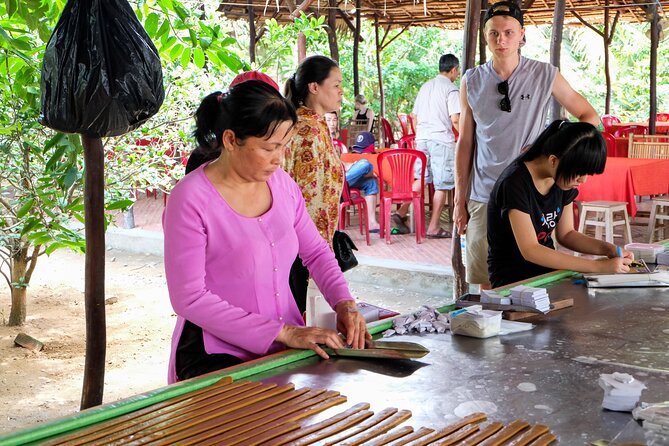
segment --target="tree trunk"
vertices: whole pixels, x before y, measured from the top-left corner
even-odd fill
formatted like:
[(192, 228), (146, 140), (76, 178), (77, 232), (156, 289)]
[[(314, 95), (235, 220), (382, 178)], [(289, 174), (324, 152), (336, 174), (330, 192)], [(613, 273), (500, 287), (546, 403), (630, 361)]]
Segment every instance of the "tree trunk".
[(102, 404), (103, 397), (106, 347), (105, 286), (105, 241), (104, 218), (104, 156), (101, 138), (81, 135), (82, 144), (84, 149), (85, 175), (85, 186), (84, 190), (86, 251), (85, 272), (86, 351), (81, 404), (81, 410)]
[(248, 8), (249, 35), (249, 59), (252, 64), (256, 62), (256, 38), (255, 17), (253, 8), (253, 4), (252, 0), (247, 0)]
[(12, 256), (11, 263), (11, 283), (20, 285), (12, 285), (11, 290), (11, 299), (12, 303), (8, 323), (9, 326), (19, 326), (25, 323), (27, 311), (27, 288), (28, 282), (26, 278), (26, 273), (28, 265), (27, 247), (20, 250), (16, 255)]
[(304, 33), (300, 32), (299, 31), (297, 38), (297, 53), (298, 59), (297, 64), (299, 65), (306, 57), (306, 37)]

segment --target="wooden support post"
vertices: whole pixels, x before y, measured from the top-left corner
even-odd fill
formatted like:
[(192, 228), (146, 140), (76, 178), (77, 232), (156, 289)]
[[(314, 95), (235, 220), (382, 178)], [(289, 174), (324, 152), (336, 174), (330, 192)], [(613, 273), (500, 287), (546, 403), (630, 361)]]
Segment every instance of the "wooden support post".
[(103, 398), (106, 348), (105, 289), (105, 240), (104, 217), (104, 152), (101, 138), (81, 135), (84, 152), (85, 172), (85, 228), (86, 248), (85, 273), (86, 352), (81, 405), (82, 410), (102, 404)]
[[(380, 117), (385, 117), (385, 104), (383, 84), (383, 79), (381, 63), (381, 54), (382, 48), (380, 44), (379, 33), (379, 24), (378, 17), (376, 14), (374, 17), (375, 34), (376, 52), (376, 62), (377, 68), (379, 89), (380, 101)], [(378, 126), (381, 128), (381, 123), (379, 118)]]
[[(479, 65), (482, 65), (486, 63), (486, 50), (487, 44), (483, 27), (479, 25)], [(481, 0), (481, 9), (479, 13), (479, 23), (481, 23), (481, 13), (487, 10), (488, 6), (488, 0)]]
[(330, 57), (339, 64), (338, 43), (336, 33), (336, 20), (337, 4), (337, 0), (328, 0), (329, 9), (328, 10), (328, 26), (327, 30), (329, 46), (330, 50)]
[(360, 90), (359, 87), (359, 44), (361, 21), (360, 12), (361, 4), (361, 0), (356, 0), (355, 27), (354, 35), (353, 58), (353, 74), (354, 92), (354, 96), (358, 95)]
[(253, 8), (253, 0), (247, 0), (248, 8), (249, 35), (249, 59), (252, 64), (256, 62), (256, 35), (255, 20)]
[(656, 2), (653, 5), (649, 7), (651, 15), (650, 24), (650, 85), (649, 92), (650, 96), (649, 103), (650, 107), (649, 116), (649, 134), (653, 135), (656, 134), (657, 93), (657, 88), (656, 84), (657, 80), (657, 51), (659, 43), (659, 17)]
[[(555, 66), (559, 69), (561, 64), (561, 47), (564, 21), (565, 5), (565, 0), (555, 0), (554, 14), (553, 16), (551, 42), (550, 55), (551, 64)], [(562, 118), (563, 114), (561, 105), (554, 97), (551, 102), (551, 108), (550, 117), (552, 121)]]

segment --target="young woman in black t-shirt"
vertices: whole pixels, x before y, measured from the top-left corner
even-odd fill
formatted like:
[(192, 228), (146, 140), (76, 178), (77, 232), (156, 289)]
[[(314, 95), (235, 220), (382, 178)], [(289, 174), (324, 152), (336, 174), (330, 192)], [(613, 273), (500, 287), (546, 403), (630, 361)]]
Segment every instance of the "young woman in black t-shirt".
[[(494, 186), (488, 206), (488, 230), (487, 234), (489, 246), (488, 265), (490, 281), (494, 288), (525, 279), (557, 269), (566, 269), (581, 272), (620, 273), (629, 271), (629, 265), (633, 258), (633, 254), (613, 244), (593, 238), (577, 231), (574, 227), (573, 202), (578, 194), (577, 186), (586, 181), (588, 175), (603, 173), (606, 160), (606, 144), (600, 132), (589, 123), (573, 123), (557, 120), (542, 132), (534, 143), (505, 169)], [(556, 250), (552, 238), (553, 230), (559, 243), (566, 248), (582, 253), (604, 256), (600, 259), (594, 260), (573, 256)]]

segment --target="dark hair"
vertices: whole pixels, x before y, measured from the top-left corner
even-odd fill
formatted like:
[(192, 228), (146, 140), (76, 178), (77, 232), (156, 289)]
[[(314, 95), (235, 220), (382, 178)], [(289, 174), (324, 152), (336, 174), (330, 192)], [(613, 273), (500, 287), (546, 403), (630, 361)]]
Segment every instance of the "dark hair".
[(289, 102), (275, 89), (263, 81), (255, 80), (249, 80), (233, 86), (227, 93), (215, 92), (205, 97), (195, 113), (196, 127), (194, 134), (203, 152), (208, 156), (213, 156), (219, 154), (221, 150), (223, 132), (228, 129), (232, 130), (238, 139), (243, 140), (250, 136), (261, 137), (272, 135), (280, 123), (286, 121), (292, 121), (293, 125), (298, 121), (295, 110)]
[(450, 72), (454, 68), (459, 67), (459, 60), (455, 55), (451, 54), (445, 54), (440, 57), (439, 62), (439, 71), (442, 73), (446, 72)]
[(521, 161), (530, 161), (542, 156), (554, 155), (560, 160), (556, 174), (556, 180), (570, 180), (582, 175), (601, 174), (604, 170), (607, 154), (606, 143), (602, 135), (593, 125), (583, 122), (572, 122), (560, 120), (556, 120), (549, 125), (538, 137), (528, 150), (519, 157)]
[(303, 104), (308, 94), (308, 85), (313, 82), (320, 84), (329, 76), (332, 69), (339, 66), (335, 61), (327, 57), (318, 55), (305, 58), (300, 64), (295, 74), (288, 79), (284, 88), (284, 93), (287, 99), (297, 108)]

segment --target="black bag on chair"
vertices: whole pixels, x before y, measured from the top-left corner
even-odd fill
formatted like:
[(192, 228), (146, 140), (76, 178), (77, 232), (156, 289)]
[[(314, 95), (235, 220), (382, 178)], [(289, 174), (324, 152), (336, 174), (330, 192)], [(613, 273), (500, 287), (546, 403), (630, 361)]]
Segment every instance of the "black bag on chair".
[(357, 250), (357, 248), (350, 237), (344, 231), (335, 231), (333, 238), (333, 249), (341, 271), (344, 272), (358, 265), (358, 262), (352, 250)]

